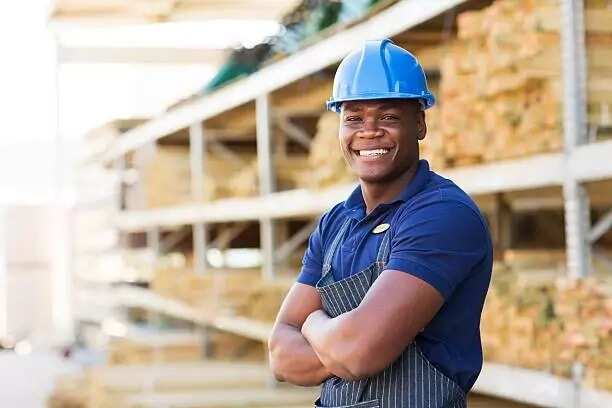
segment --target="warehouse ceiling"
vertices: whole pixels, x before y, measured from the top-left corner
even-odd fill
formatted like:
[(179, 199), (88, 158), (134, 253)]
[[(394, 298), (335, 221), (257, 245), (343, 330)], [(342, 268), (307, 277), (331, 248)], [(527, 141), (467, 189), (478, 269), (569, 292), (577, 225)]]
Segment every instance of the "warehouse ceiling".
[(285, 13), (294, 8), (298, 1), (293, 0), (150, 0), (55, 0), (51, 15), (51, 21), (98, 23), (147, 23), (207, 19), (225, 19), (229, 18), (268, 19), (278, 20)]
[(58, 41), (60, 62), (110, 63), (206, 63), (218, 66), (226, 59), (228, 49), (239, 46), (251, 47), (268, 36), (276, 33), (280, 27), (277, 22), (282, 16), (296, 6), (297, 0), (106, 0), (54, 0), (49, 21)]

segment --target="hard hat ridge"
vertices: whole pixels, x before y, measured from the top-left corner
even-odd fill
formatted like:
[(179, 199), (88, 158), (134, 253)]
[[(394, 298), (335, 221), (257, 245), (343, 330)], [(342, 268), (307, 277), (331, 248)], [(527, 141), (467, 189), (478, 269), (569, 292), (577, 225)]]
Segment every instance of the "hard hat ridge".
[(332, 96), (326, 103), (327, 108), (338, 113), (342, 102), (358, 100), (383, 99), (419, 99), (424, 110), (435, 104), (435, 98), (428, 88), (424, 70), (414, 55), (394, 43), (389, 39), (366, 41), (361, 48), (353, 51), (343, 59), (335, 74)]

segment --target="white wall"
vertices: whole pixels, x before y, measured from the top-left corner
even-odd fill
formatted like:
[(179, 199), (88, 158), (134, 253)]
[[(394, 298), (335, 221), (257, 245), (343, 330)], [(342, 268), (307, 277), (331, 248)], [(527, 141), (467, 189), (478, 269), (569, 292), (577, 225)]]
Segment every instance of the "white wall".
[(4, 291), (0, 291), (0, 296), (4, 297), (0, 302), (4, 307), (4, 327), (0, 326), (4, 333), (18, 340), (26, 338), (35, 345), (49, 345), (69, 341), (72, 335), (72, 325), (70, 287), (70, 224), (69, 211), (60, 207), (50, 206), (11, 206), (3, 208), (0, 220), (0, 230), (4, 271)]

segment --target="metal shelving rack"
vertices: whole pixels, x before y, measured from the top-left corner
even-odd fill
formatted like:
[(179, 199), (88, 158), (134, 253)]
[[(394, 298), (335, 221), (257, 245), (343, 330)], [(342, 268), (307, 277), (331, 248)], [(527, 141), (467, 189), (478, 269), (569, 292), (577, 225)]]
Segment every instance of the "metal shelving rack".
[[(213, 223), (240, 221), (259, 221), (263, 263), (263, 276), (270, 279), (275, 277), (275, 250), (274, 223), (282, 219), (317, 216), (334, 204), (344, 199), (354, 185), (343, 185), (317, 192), (302, 190), (275, 192), (274, 177), (271, 156), (271, 118), (270, 93), (336, 63), (363, 40), (396, 35), (467, 2), (463, 0), (430, 0), (426, 2), (405, 0), (388, 7), (370, 18), (262, 69), (248, 77), (151, 120), (127, 132), (104, 156), (101, 161), (121, 166), (124, 154), (182, 129), (189, 129), (193, 199), (199, 202), (203, 196), (203, 166), (207, 131), (202, 125), (203, 121), (245, 103), (256, 101), (256, 132), (260, 193), (259, 197), (221, 200), (203, 204), (193, 204), (153, 210), (121, 212), (115, 219), (115, 226), (124, 232), (146, 231), (150, 246), (158, 247), (160, 229), (192, 224), (196, 271), (206, 273), (207, 226)], [(566, 225), (567, 269), (570, 276), (581, 277), (591, 273), (590, 245), (612, 226), (612, 210), (592, 227), (589, 220), (589, 198), (583, 183), (612, 179), (612, 140), (588, 143), (586, 119), (586, 69), (583, 0), (562, 0), (562, 55), (564, 83), (564, 150), (560, 153), (541, 154), (519, 159), (447, 170), (441, 173), (455, 181), (470, 194), (478, 195), (555, 186), (562, 187)], [(612, 406), (612, 394), (579, 387), (579, 378), (574, 381), (558, 378), (546, 373), (485, 362), (482, 374), (475, 387), (475, 391), (544, 406), (591, 407)], [(199, 321), (187, 310), (179, 310), (150, 294), (134, 292), (119, 298), (163, 312), (205, 325), (211, 322)]]

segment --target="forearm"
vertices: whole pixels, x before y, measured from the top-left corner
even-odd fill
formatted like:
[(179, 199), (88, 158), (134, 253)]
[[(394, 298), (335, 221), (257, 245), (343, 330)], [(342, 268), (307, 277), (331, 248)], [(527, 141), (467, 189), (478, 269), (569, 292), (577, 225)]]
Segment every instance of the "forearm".
[(278, 323), (275, 328), (269, 343), (269, 348), (270, 364), (276, 378), (280, 381), (285, 381), (296, 385), (311, 386), (320, 384), (333, 374), (321, 363), (319, 358), (298, 328), (282, 323)]
[(350, 314), (344, 314), (331, 319), (323, 310), (319, 310), (312, 313), (306, 320), (302, 328), (302, 333), (324, 366), (328, 368), (333, 374), (347, 380), (355, 380), (361, 377), (355, 365), (356, 357), (363, 348), (352, 323)]

